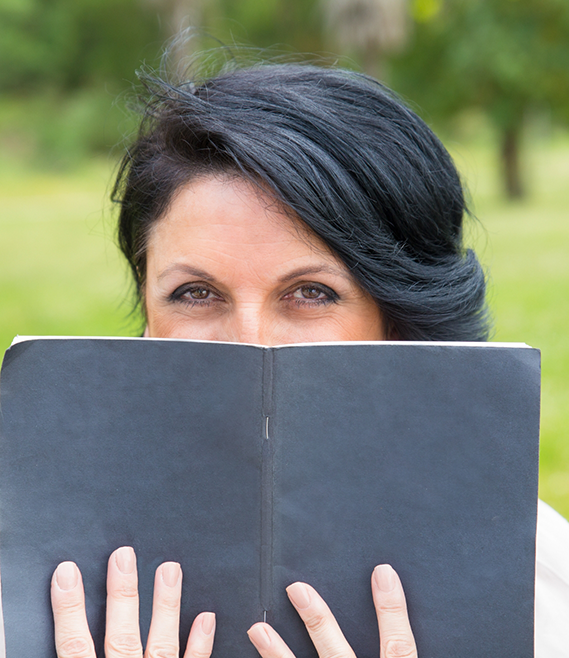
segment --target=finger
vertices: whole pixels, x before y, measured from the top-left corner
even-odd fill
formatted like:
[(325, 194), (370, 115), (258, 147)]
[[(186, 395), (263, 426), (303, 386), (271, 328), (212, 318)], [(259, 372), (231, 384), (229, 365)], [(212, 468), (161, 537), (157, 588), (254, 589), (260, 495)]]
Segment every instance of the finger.
[(179, 563), (169, 562), (159, 566), (155, 574), (152, 616), (145, 656), (149, 658), (156, 656), (179, 656), (179, 628), (182, 576), (182, 572)]
[(304, 583), (297, 582), (287, 587), (287, 593), (305, 625), (320, 658), (355, 658), (355, 654), (349, 645), (328, 606), (312, 587)]
[(55, 627), (55, 644), (58, 658), (95, 658), (95, 650), (88, 626), (85, 609), (85, 600), (82, 579), (78, 567), (72, 562), (64, 562), (59, 565), (54, 573), (51, 583), (51, 598)]
[(295, 658), (293, 654), (282, 639), (270, 625), (261, 622), (254, 625), (249, 629), (248, 634), (251, 641), (259, 653), (264, 658)]
[(196, 617), (192, 625), (189, 636), (186, 651), (183, 658), (210, 658), (213, 647), (216, 622), (215, 614), (211, 612), (203, 612)]
[(142, 653), (138, 616), (139, 601), (138, 596), (138, 586), (135, 555), (132, 547), (121, 547), (112, 553), (109, 559), (107, 577), (107, 610), (106, 621), (105, 654), (106, 658), (142, 658)]
[(380, 639), (380, 658), (417, 658), (417, 651), (408, 616), (404, 592), (399, 577), (390, 565), (379, 565), (374, 570), (372, 577), (372, 593), (378, 620)]

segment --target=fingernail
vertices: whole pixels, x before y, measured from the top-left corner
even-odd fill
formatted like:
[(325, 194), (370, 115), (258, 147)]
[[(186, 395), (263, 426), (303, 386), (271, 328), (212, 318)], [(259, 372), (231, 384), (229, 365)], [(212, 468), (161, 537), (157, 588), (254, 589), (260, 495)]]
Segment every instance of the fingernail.
[(373, 574), (374, 579), (379, 589), (384, 592), (392, 592), (397, 583), (397, 577), (392, 567), (387, 564), (383, 565), (379, 565), (375, 567)]
[(271, 644), (271, 639), (267, 631), (263, 625), (259, 624), (249, 629), (248, 634), (250, 639), (257, 649), (261, 650), (265, 650), (270, 648)]
[(311, 599), (308, 587), (303, 583), (294, 583), (286, 589), (289, 598), (297, 609), (305, 609), (310, 605)]
[(78, 569), (75, 563), (67, 561), (60, 564), (57, 568), (55, 574), (56, 583), (61, 590), (69, 591), (75, 588), (78, 582)]
[(179, 563), (171, 562), (162, 564), (162, 578), (165, 584), (169, 587), (175, 587), (178, 583), (181, 571)]
[(215, 614), (211, 612), (202, 613), (202, 617), (201, 621), (202, 631), (205, 635), (210, 636), (214, 632), (215, 626)]
[(120, 548), (116, 550), (115, 555), (115, 560), (118, 568), (124, 575), (132, 574), (135, 568), (135, 557), (134, 550), (130, 547), (126, 546)]

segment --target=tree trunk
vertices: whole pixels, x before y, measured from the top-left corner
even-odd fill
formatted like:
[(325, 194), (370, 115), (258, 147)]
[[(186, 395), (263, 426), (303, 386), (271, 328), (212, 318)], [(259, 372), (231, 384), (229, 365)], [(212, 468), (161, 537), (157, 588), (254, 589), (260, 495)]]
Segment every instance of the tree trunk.
[(385, 81), (385, 63), (383, 54), (378, 47), (374, 47), (371, 43), (363, 52), (362, 63), (364, 72), (378, 80)]
[(408, 4), (410, 0), (321, 0), (329, 34), (343, 53), (356, 53), (361, 57), (364, 71), (370, 75), (379, 79), (385, 79), (387, 57), (403, 50), (408, 40), (410, 26)]
[(501, 156), (502, 160), (503, 178), (506, 194), (509, 199), (519, 199), (525, 197), (525, 188), (522, 179), (521, 171), (520, 152), (521, 125), (506, 128), (502, 134)]
[(191, 61), (192, 54), (199, 50), (199, 40), (196, 35), (191, 33), (191, 28), (200, 29), (202, 14), (202, 0), (146, 0), (146, 2), (159, 7), (160, 13), (164, 18), (166, 28), (172, 40), (169, 45), (169, 50), (168, 64), (177, 75), (184, 76), (186, 68)]

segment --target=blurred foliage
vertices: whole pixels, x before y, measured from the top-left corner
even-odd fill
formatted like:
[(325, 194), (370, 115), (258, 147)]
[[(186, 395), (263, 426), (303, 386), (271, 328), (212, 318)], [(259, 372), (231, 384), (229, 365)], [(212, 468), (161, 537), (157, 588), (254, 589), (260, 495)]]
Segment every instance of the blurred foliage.
[(411, 12), (414, 19), (420, 23), (427, 21), (429, 21), (439, 13), (442, 7), (443, 0), (413, 0), (411, 7)]
[(510, 197), (523, 196), (524, 186), (521, 177), (519, 151), (525, 121), (529, 112), (539, 110), (550, 114), (554, 119), (569, 120), (569, 4), (566, 0), (482, 0), (475, 2), (467, 0), (417, 0), (413, 7), (416, 20), (414, 39), (406, 52), (392, 62), (391, 81), (395, 88), (440, 122), (453, 117), (467, 108), (479, 108), (493, 121), (501, 152), (506, 189)]
[(0, 7), (0, 89), (5, 92), (35, 92), (47, 88), (58, 91), (63, 94), (92, 85), (109, 85), (118, 91), (124, 86), (124, 80), (133, 80), (135, 71), (144, 57), (155, 57), (163, 37), (154, 9), (135, 0), (2, 0)]
[[(189, 16), (199, 16), (205, 32), (212, 36), (192, 39), (187, 49), (208, 48), (227, 44), (226, 57), (233, 43), (254, 43), (261, 48), (276, 47), (286, 51), (314, 51), (320, 48), (319, 13), (314, 1), (285, 0), (216, 0), (201, 3), (193, 0), (0, 0), (0, 148), (16, 157), (22, 157), (37, 165), (70, 166), (89, 153), (106, 152), (133, 132), (137, 119), (125, 110), (125, 100), (131, 96), (137, 70), (143, 62), (152, 67), (157, 67), (166, 40), (180, 28), (188, 27)], [(189, 11), (198, 3), (198, 13)]]
[(117, 96), (132, 88), (136, 70), (144, 59), (155, 62), (164, 38), (155, 9), (132, 0), (0, 0), (0, 147), (14, 156), (26, 158), (37, 165), (70, 166), (87, 154), (99, 151), (106, 152), (133, 129), (134, 123), (116, 104)]
[(423, 0), (414, 2), (414, 14), (417, 18), (414, 38), (408, 50), (394, 62), (392, 81), (398, 89), (437, 117), (449, 117), (466, 107), (478, 107), (486, 112), (497, 126), (506, 127), (518, 122), (526, 109), (539, 103), (565, 119), (569, 119), (569, 5), (568, 0), (482, 0), (475, 2), (464, 0)]
[(73, 166), (86, 157), (97, 152), (109, 152), (135, 130), (138, 120), (134, 114), (126, 112), (121, 103), (117, 103), (115, 95), (95, 87), (87, 87), (62, 96), (55, 91), (47, 89), (40, 94), (29, 97), (10, 96), (0, 103), (0, 148), (17, 160), (27, 161), (36, 168), (59, 168)]
[[(120, 114), (114, 100), (132, 87), (136, 71), (143, 61), (156, 66), (163, 43), (178, 30), (194, 22), (213, 38), (197, 37), (187, 47), (189, 52), (226, 44), (225, 55), (234, 51), (234, 44), (254, 44), (265, 58), (284, 53), (322, 53), (337, 48), (338, 41), (326, 28), (326, 17), (335, 2), (341, 2), (343, 12), (362, 12), (363, 0), (0, 0), (0, 147), (33, 160), (54, 165), (68, 165), (89, 152), (106, 151), (133, 130), (134, 120)], [(354, 45), (339, 56), (327, 55), (326, 60), (383, 74), (387, 82), (417, 106), (419, 112), (436, 125), (448, 127), (454, 117), (475, 107), (491, 119), (502, 160), (507, 193), (512, 197), (524, 194), (520, 151), (527, 115), (541, 113), (556, 121), (569, 123), (569, 1), (558, 0), (399, 0), (410, 16), (403, 54), (393, 54)], [(385, 0), (365, 0), (365, 6), (381, 5)], [(373, 59), (390, 59), (373, 67)]]
[(318, 2), (313, 0), (216, 0), (209, 4), (209, 11), (205, 16), (204, 26), (224, 43), (241, 42), (252, 44), (260, 48), (272, 48), (276, 46), (289, 51), (308, 53), (316, 52), (322, 50), (322, 16)]

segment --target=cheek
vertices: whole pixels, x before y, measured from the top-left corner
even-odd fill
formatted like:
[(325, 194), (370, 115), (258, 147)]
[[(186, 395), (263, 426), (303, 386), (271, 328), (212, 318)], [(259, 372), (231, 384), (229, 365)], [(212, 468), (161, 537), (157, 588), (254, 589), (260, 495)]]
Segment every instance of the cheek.
[(209, 324), (203, 323), (194, 324), (183, 320), (178, 317), (169, 316), (165, 317), (155, 317), (148, 319), (147, 334), (148, 337), (159, 338), (188, 339), (210, 341), (220, 341), (227, 340), (224, 336), (220, 334), (216, 327)]
[(175, 337), (177, 324), (171, 317), (167, 317), (153, 312), (152, 307), (147, 308), (146, 312), (147, 318), (147, 331), (149, 337), (162, 338)]
[(148, 337), (159, 338), (185, 337), (177, 335), (179, 332), (179, 321), (175, 314), (173, 314), (166, 308), (161, 307), (153, 296), (152, 291), (147, 289), (145, 292), (144, 303), (144, 309), (147, 322), (146, 333)]
[(388, 340), (382, 315), (375, 306), (367, 312), (358, 313), (349, 312), (332, 314), (317, 321), (302, 323), (290, 323), (286, 326), (281, 327), (278, 344), (295, 343), (360, 341), (368, 342)]
[(340, 317), (335, 319), (335, 337), (331, 340), (344, 341), (381, 341), (387, 339), (382, 316), (378, 309), (374, 308), (369, 312), (347, 317)]
[(337, 331), (338, 337), (334, 340), (355, 341), (382, 341), (388, 339), (386, 328), (387, 324), (384, 320), (383, 315), (375, 302), (371, 298), (366, 295), (363, 299), (359, 299), (352, 305), (343, 309), (335, 318), (337, 322)]

